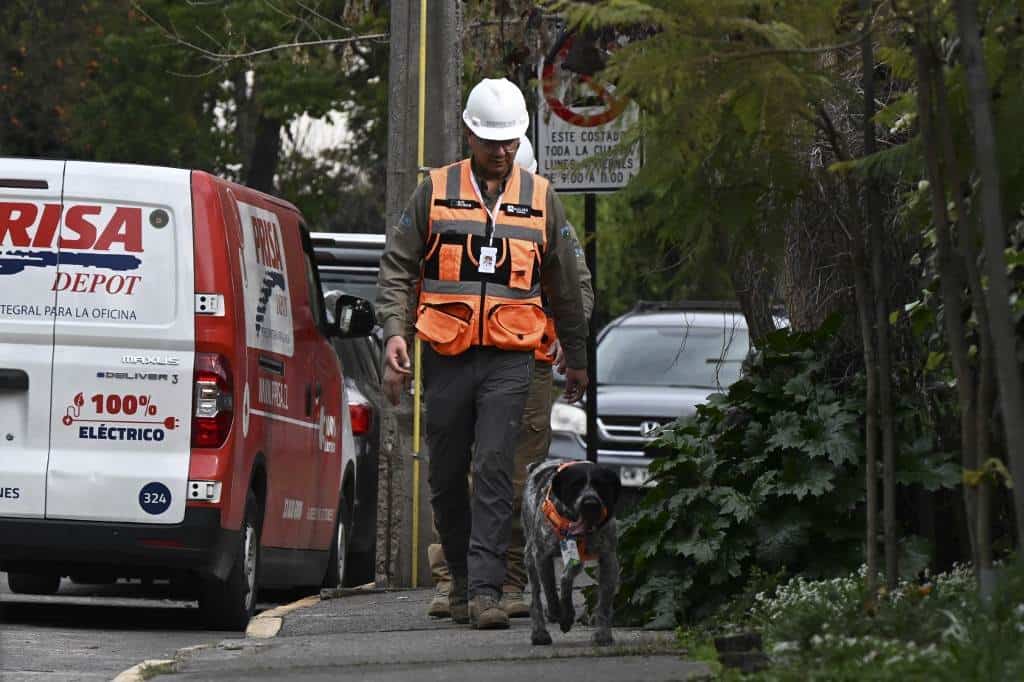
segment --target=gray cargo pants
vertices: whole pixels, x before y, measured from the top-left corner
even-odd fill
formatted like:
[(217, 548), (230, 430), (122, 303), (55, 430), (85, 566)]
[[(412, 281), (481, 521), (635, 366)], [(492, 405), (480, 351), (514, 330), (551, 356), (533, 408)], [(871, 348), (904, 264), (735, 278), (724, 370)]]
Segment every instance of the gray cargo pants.
[[(458, 356), (441, 356), (425, 345), (423, 352), (423, 382), (427, 409), (425, 429), (430, 454), (428, 473), (434, 519), (452, 576), (468, 576), (470, 597), (481, 594), (499, 597), (505, 576), (505, 565), (512, 520), (513, 498), (513, 457), (533, 367), (533, 352), (510, 352), (488, 347), (473, 347)], [(473, 475), (472, 500), (467, 477), (471, 466)]]

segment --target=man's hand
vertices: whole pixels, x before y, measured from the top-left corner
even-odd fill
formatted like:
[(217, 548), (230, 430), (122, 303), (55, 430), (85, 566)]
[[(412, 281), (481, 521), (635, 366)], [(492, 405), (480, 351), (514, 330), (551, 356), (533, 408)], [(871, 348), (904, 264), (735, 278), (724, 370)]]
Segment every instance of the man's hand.
[(587, 370), (581, 369), (568, 368), (566, 371), (566, 383), (564, 396), (569, 403), (573, 403), (580, 400), (584, 396), (588, 383), (588, 379)]
[(397, 406), (401, 400), (401, 396), (408, 384), (409, 378), (408, 374), (400, 374), (394, 371), (390, 366), (386, 366), (383, 379), (383, 391), (388, 400), (393, 406)]
[(406, 342), (402, 336), (396, 335), (387, 339), (385, 354), (386, 359), (383, 386), (384, 393), (391, 404), (397, 406), (400, 401), (402, 392), (405, 388), (411, 373), (410, 364)]
[(392, 336), (387, 340), (385, 354), (387, 367), (396, 373), (402, 375), (409, 375), (411, 365), (405, 340), (401, 335)]

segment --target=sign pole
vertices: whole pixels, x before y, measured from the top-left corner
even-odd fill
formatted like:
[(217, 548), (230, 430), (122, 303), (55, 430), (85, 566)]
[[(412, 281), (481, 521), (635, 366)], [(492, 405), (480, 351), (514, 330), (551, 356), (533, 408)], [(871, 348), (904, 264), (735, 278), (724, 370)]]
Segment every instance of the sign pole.
[[(586, 392), (587, 442), (587, 461), (597, 462), (598, 431), (597, 426), (597, 371), (596, 340), (597, 330), (596, 315), (592, 312), (589, 323), (589, 330), (587, 346), (587, 355), (589, 380)], [(592, 191), (584, 194), (584, 224), (585, 258), (592, 277), (596, 311), (597, 281), (596, 218), (596, 195)]]

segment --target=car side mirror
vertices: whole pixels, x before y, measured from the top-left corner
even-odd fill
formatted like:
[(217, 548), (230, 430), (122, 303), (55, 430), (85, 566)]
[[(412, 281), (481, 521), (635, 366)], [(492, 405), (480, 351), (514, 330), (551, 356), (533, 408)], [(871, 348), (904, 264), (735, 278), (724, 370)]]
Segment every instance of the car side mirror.
[(367, 337), (373, 330), (376, 325), (375, 313), (370, 302), (358, 297), (346, 294), (340, 294), (335, 301), (334, 310), (334, 321), (330, 328), (331, 335), (342, 338)]

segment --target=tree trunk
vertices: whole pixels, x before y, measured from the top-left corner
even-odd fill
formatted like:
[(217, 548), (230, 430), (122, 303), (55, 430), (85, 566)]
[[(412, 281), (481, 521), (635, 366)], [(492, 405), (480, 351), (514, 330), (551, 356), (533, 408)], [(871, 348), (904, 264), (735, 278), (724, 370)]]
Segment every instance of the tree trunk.
[[(936, 108), (942, 143), (945, 168), (948, 175), (958, 218), (960, 241), (972, 306), (976, 318), (979, 338), (978, 349), (978, 371), (977, 390), (974, 407), (975, 424), (974, 429), (975, 440), (974, 463), (970, 466), (965, 460), (965, 467), (979, 469), (991, 454), (990, 421), (995, 394), (992, 339), (982, 280), (978, 265), (977, 245), (980, 240), (973, 216), (966, 205), (964, 198), (965, 189), (959, 163), (955, 153), (945, 82), (941, 69), (933, 69), (933, 77), (936, 99)], [(964, 485), (964, 496), (969, 518), (976, 519), (971, 533), (973, 556), (979, 586), (984, 590), (983, 576), (991, 567), (992, 560), (989, 483), (983, 479), (976, 489), (968, 485)]]
[(861, 246), (853, 243), (853, 272), (855, 284), (855, 292), (862, 339), (866, 378), (865, 437), (866, 532), (866, 553), (865, 560), (867, 565), (866, 586), (869, 601), (874, 601), (877, 588), (878, 564), (878, 476), (877, 469), (879, 438), (878, 419), (878, 399), (879, 393), (878, 370), (876, 360), (875, 335), (872, 326), (871, 294), (866, 273), (867, 267)]
[[(961, 449), (962, 463), (965, 469), (977, 468), (975, 427), (976, 423), (974, 378), (969, 367), (964, 325), (961, 315), (961, 297), (963, 282), (959, 263), (954, 259), (946, 204), (945, 179), (940, 162), (940, 145), (935, 131), (932, 98), (932, 92), (934, 62), (923, 26), (918, 26), (915, 35), (915, 51), (918, 74), (918, 110), (931, 197), (932, 213), (936, 234), (936, 244), (941, 296), (944, 308), (944, 319), (947, 341), (957, 381), (958, 399), (961, 415)], [(965, 485), (964, 497), (973, 557), (977, 556), (975, 532), (977, 522), (973, 496)]]
[(770, 270), (768, 259), (760, 252), (746, 251), (731, 259), (732, 265), (730, 269), (733, 287), (742, 312), (747, 322), (751, 342), (756, 348), (767, 335), (776, 330), (772, 309), (772, 302), (775, 285), (774, 273)]
[[(1024, 549), (1024, 493), (1020, 489), (1024, 482), (1024, 389), (1016, 356), (1016, 341), (1009, 303), (1010, 289), (1004, 252), (1007, 238), (1003, 220), (991, 101), (978, 23), (976, 0), (957, 0), (956, 9), (965, 67), (969, 107), (972, 115), (975, 158), (981, 180), (980, 193), (981, 217), (983, 226), (986, 273), (988, 277), (988, 307), (999, 387), (999, 393), (1005, 439), (1011, 474), (1016, 484), (1013, 495), (1017, 532), (1017, 549)], [(1018, 558), (1024, 562), (1024, 552), (1018, 551)]]
[(268, 193), (273, 193), (275, 188), (274, 180), (280, 158), (282, 121), (277, 118), (270, 118), (260, 112), (256, 124), (253, 145), (248, 154), (248, 162), (245, 168), (245, 175), (244, 183), (251, 188)]
[[(876, 181), (869, 176), (865, 185), (868, 226), (868, 248), (871, 258), (872, 288), (874, 295), (874, 325), (877, 342), (878, 412), (881, 430), (883, 458), (883, 516), (886, 580), (889, 590), (896, 590), (898, 575), (898, 556), (896, 542), (895, 483), (895, 439), (893, 419), (892, 380), (892, 364), (889, 340), (888, 301), (887, 293), (889, 286), (883, 255), (883, 218), (881, 210), (881, 199)], [(868, 156), (876, 151), (875, 127), (873, 121), (875, 113), (873, 39), (871, 31), (872, 0), (861, 0), (861, 9), (866, 17), (865, 36), (861, 44), (864, 97), (864, 155)]]

